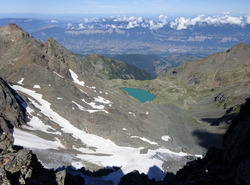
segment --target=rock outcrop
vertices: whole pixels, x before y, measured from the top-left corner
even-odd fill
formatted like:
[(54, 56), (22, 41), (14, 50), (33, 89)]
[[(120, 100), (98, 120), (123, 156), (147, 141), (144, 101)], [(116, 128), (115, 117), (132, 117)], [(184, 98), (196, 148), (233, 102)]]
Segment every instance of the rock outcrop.
[(12, 147), (14, 140), (14, 139), (10, 130), (21, 125), (21, 124), (25, 123), (25, 118), (26, 120), (25, 114), (25, 110), (22, 106), (21, 104), (20, 97), (16, 94), (14, 90), (10, 88), (8, 84), (1, 78), (0, 79), (0, 129), (1, 133), (0, 142), (0, 147), (1, 153), (5, 153), (13, 150)]

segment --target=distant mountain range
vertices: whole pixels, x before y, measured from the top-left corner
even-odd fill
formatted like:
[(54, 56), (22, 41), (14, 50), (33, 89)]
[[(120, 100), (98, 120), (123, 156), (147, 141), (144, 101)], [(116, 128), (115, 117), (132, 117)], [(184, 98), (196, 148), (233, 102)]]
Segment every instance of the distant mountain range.
[(180, 17), (170, 22), (166, 16), (161, 15), (155, 20), (147, 18), (131, 16), (129, 17), (123, 16), (104, 18), (86, 18), (81, 21), (77, 22), (66, 20), (58, 20), (52, 19), (48, 20), (28, 19), (0, 19), (0, 26), (4, 26), (11, 22), (16, 23), (33, 35), (37, 39), (44, 41), (52, 37), (65, 46), (69, 50), (82, 54), (88, 54), (92, 53), (105, 54), (156, 54), (168, 52), (183, 52), (206, 56), (212, 53), (225, 50), (240, 42), (250, 43), (250, 30), (249, 17), (235, 17), (228, 15), (210, 17), (200, 16), (193, 18), (188, 18)]

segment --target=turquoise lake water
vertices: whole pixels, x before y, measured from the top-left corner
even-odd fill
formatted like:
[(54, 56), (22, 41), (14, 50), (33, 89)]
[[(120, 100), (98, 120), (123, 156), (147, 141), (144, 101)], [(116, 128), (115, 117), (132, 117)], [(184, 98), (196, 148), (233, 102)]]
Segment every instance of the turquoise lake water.
[(131, 88), (123, 87), (122, 89), (127, 92), (130, 96), (132, 96), (137, 99), (141, 102), (143, 103), (147, 101), (151, 101), (156, 98), (156, 95), (152, 94), (147, 91), (140, 89)]

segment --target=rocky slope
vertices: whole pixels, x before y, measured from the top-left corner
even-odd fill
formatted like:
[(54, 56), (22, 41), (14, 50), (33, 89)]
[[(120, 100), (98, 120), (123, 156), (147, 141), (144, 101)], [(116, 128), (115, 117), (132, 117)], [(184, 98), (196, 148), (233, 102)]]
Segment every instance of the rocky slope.
[[(250, 164), (250, 151), (248, 145), (250, 141), (249, 135), (250, 129), (249, 125), (250, 121), (250, 100), (248, 99), (243, 107), (242, 106), (239, 114), (235, 120), (233, 120), (223, 139), (223, 144), (221, 148), (210, 148), (205, 157), (189, 163), (175, 175), (167, 174), (164, 181), (160, 182), (157, 182), (153, 179), (149, 181), (149, 176), (139, 173), (135, 171), (124, 176), (119, 183), (120, 185), (135, 184), (165, 185), (178, 184), (215, 184), (250, 184), (249, 176), (250, 176), (249, 168)], [(57, 171), (48, 170), (44, 169), (30, 149), (23, 149), (19, 147), (13, 146), (13, 137), (10, 128), (18, 127), (25, 123), (25, 114), (23, 110), (24, 102), (18, 94), (11, 88), (7, 84), (3, 79), (0, 79), (0, 101), (2, 102), (1, 107), (1, 140), (0, 147), (1, 151), (0, 180), (2, 184), (63, 184), (84, 184), (84, 180), (80, 176), (72, 175), (65, 170)], [(9, 112), (16, 113), (10, 115)]]
[(111, 80), (112, 79), (131, 79), (144, 80), (148, 80), (152, 79), (151, 75), (149, 73), (142, 70), (132, 65), (117, 61), (100, 55), (93, 54), (88, 56), (85, 60), (90, 69), (93, 68), (93, 70), (96, 74), (102, 78)]
[(155, 185), (194, 185), (199, 184), (224, 185), (233, 184), (231, 185), (243, 184), (245, 185), (250, 184), (250, 156), (250, 152), (248, 144), (250, 141), (249, 133), (250, 131), (250, 100), (248, 99), (245, 104), (241, 108), (240, 112), (236, 119), (234, 119), (231, 125), (224, 136), (223, 143), (221, 147), (217, 148), (213, 147), (209, 149), (206, 155), (203, 159), (199, 159), (188, 163), (182, 169), (178, 171), (176, 175), (171, 174), (167, 174), (165, 178), (164, 182), (156, 182), (153, 180), (149, 180), (145, 174), (141, 174), (135, 171), (135, 172), (125, 175), (121, 180), (120, 185), (129, 185), (133, 184), (142, 185), (146, 184)]
[(0, 128), (1, 132), (0, 141), (0, 184), (8, 185), (13, 184), (75, 184), (84, 184), (84, 179), (79, 176), (73, 176), (64, 170), (48, 170), (43, 168), (43, 167), (31, 150), (16, 146), (14, 146), (14, 142), (13, 131), (17, 128), (26, 123), (27, 118), (25, 113), (24, 104), (25, 104), (19, 95), (0, 77), (0, 100), (1, 104), (0, 113)]
[(1, 60), (5, 62), (1, 62), (1, 68), (6, 69), (6, 72), (1, 76), (8, 77), (13, 73), (11, 71), (7, 70), (8, 66), (13, 65), (18, 60), (18, 64), (23, 67), (25, 64), (32, 63), (37, 65), (37, 67), (40, 65), (45, 66), (49, 69), (56, 72), (61, 75), (65, 75), (68, 68), (73, 67), (72, 61), (77, 64), (78, 71), (85, 71), (85, 76), (94, 75), (104, 78), (109, 79), (119, 78), (126, 79), (135, 79), (144, 80), (151, 79), (150, 74), (141, 70), (136, 67), (117, 61), (108, 59), (108, 58), (101, 56), (93, 55), (86, 58), (80, 57), (80, 56), (69, 51), (61, 45), (55, 40), (51, 38), (46, 41), (42, 43), (36, 40), (29, 34), (21, 29), (21, 28), (14, 24), (10, 24), (5, 27), (1, 27)]
[[(99, 184), (117, 184), (124, 173), (128, 173), (136, 169), (146, 174), (153, 165), (160, 167), (151, 175), (158, 180), (163, 179), (164, 175), (163, 171), (175, 171), (189, 160), (188, 156), (193, 156), (204, 153), (205, 149), (199, 146), (189, 130), (182, 133), (182, 140), (178, 139), (180, 134), (179, 127), (186, 122), (181, 121), (177, 124), (169, 120), (166, 114), (166, 108), (149, 102), (143, 104), (128, 95), (118, 86), (107, 80), (105, 74), (100, 75), (100, 64), (94, 66), (96, 58), (99, 64), (102, 57), (94, 55), (87, 59), (68, 51), (52, 38), (43, 43), (34, 40), (32, 36), (15, 25), (11, 24), (0, 28), (0, 40), (1, 44), (0, 53), (0, 73), (25, 102), (24, 107), (29, 120), (24, 125), (14, 130), (15, 145), (20, 145), (31, 149), (46, 168), (58, 168), (64, 166), (72, 166), (78, 169), (84, 167), (88, 170), (111, 169), (112, 173), (99, 178), (91, 177), (84, 178), (86, 183), (95, 182)], [(167, 107), (170, 115), (177, 110)], [(113, 61), (105, 59), (106, 63), (114, 65)]]
[[(84, 167), (88, 170), (95, 171), (102, 169), (107, 169), (112, 172), (95, 177), (85, 174), (85, 184), (117, 184), (123, 175), (136, 169), (141, 173), (147, 173), (151, 179), (163, 180), (166, 172), (175, 172), (187, 162), (204, 154), (209, 146), (218, 144), (228, 124), (223, 124), (217, 128), (209, 126), (206, 122), (215, 116), (223, 116), (229, 109), (217, 104), (223, 104), (225, 93), (220, 88), (210, 89), (195, 88), (183, 82), (176, 77), (166, 75), (151, 81), (146, 81), (124, 80), (119, 79), (107, 80), (113, 75), (124, 69), (117, 65), (112, 60), (95, 55), (85, 58), (68, 51), (52, 38), (43, 43), (32, 38), (32, 36), (15, 25), (11, 24), (0, 28), (0, 73), (9, 83), (12, 89), (18, 92), (23, 110), (27, 116), (27, 122), (14, 130), (15, 145), (20, 145), (31, 149), (37, 156), (40, 162), (46, 167), (55, 169), (64, 166), (71, 166), (77, 169)], [(142, 103), (126, 94), (121, 88), (126, 85), (146, 89), (156, 94), (155, 103), (150, 102)], [(246, 83), (244, 87), (238, 86), (237, 93), (249, 87)], [(247, 91), (244, 95), (238, 97), (239, 99), (249, 95)], [(126, 76), (121, 71), (117, 77)], [(236, 55), (228, 55), (230, 60)], [(237, 54), (238, 59), (244, 55)]]

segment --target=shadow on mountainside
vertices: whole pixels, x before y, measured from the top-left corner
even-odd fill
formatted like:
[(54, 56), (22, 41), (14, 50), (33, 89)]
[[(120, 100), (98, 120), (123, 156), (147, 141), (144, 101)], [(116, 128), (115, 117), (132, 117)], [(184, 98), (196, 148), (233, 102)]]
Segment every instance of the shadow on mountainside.
[(197, 139), (197, 143), (202, 147), (208, 149), (213, 146), (217, 147), (221, 146), (223, 137), (224, 134), (214, 133), (207, 132), (206, 130), (196, 130), (192, 132), (192, 135)]
[(206, 122), (211, 126), (216, 126), (220, 125), (224, 123), (229, 124), (233, 121), (232, 120), (236, 118), (238, 114), (236, 113), (230, 113), (230, 112), (231, 109), (228, 109), (227, 112), (229, 112), (229, 113), (224, 114), (222, 117), (218, 118), (203, 118), (202, 121)]
[(238, 114), (236, 113), (229, 113), (234, 109), (228, 109), (225, 114), (221, 117), (217, 118), (204, 118), (201, 120), (207, 123), (208, 123), (208, 128), (203, 130), (203, 129), (194, 130), (192, 133), (192, 134), (197, 140), (197, 144), (198, 144), (202, 147), (208, 149), (211, 147), (220, 147), (222, 143), (223, 137), (226, 131), (230, 125), (232, 121), (232, 120), (236, 118)]

